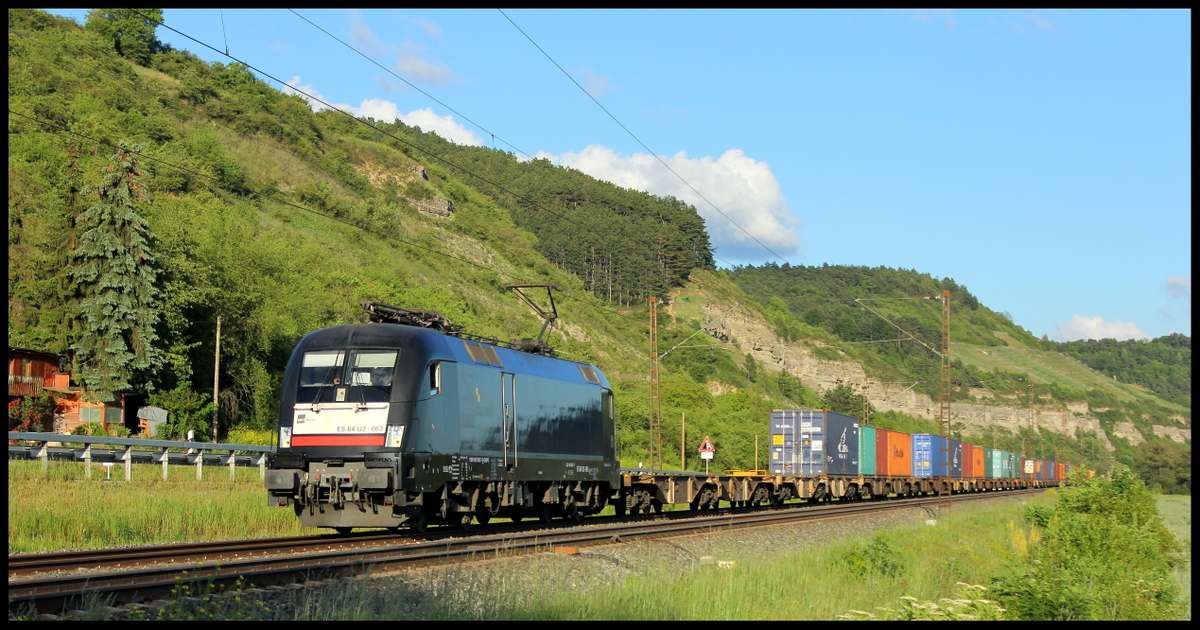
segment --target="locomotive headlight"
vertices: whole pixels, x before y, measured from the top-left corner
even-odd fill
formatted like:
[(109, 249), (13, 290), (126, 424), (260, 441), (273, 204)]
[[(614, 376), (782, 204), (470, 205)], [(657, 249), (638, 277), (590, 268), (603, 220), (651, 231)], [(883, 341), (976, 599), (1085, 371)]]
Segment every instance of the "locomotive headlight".
[(388, 447), (400, 448), (404, 430), (404, 426), (388, 426), (385, 444)]
[(280, 433), (279, 448), (290, 448), (291, 444), (292, 431), (292, 427), (280, 427)]

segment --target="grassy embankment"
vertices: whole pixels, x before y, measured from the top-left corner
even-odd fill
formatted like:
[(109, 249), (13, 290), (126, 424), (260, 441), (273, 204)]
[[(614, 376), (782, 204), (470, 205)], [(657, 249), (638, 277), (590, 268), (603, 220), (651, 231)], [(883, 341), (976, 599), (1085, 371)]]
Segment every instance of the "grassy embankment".
[[(1191, 550), (1191, 516), (1192, 500), (1191, 496), (1171, 495), (1159, 495), (1156, 503), (1159, 513), (1163, 518), (1165, 525)], [(1186, 600), (1186, 619), (1191, 619), (1191, 561), (1176, 569), (1174, 575)]]
[[(850, 609), (873, 610), (907, 594), (928, 600), (953, 596), (956, 581), (984, 584), (1028, 544), (1028, 527), (1021, 519), (1022, 504), (1015, 501), (1004, 505), (960, 507), (941, 519), (936, 527), (919, 525), (887, 532), (739, 557), (731, 553), (735, 568), (719, 569), (717, 564), (691, 564), (691, 571), (669, 562), (623, 565), (617, 576), (597, 571), (594, 565), (551, 554), (534, 573), (520, 559), (486, 570), (465, 568), (427, 574), (428, 580), (473, 584), (472, 588), (413, 587), (402, 598), (373, 579), (310, 592), (286, 611), (255, 609), (253, 617), (297, 616), (301, 618), (590, 619), (832, 619)], [(256, 469), (238, 469), (237, 481), (230, 481), (226, 470), (206, 469), (205, 480), (197, 483), (191, 469), (172, 468), (172, 478), (163, 483), (159, 466), (134, 465), (134, 482), (103, 481), (103, 468), (95, 467), (92, 481), (85, 481), (81, 464), (51, 462), (49, 480), (41, 480), (40, 463), (9, 461), (9, 553), (75, 548), (243, 537), (306, 534), (290, 511), (267, 507)], [(595, 597), (578, 598), (578, 589), (593, 581)], [(648, 558), (661, 542), (644, 543)]]
[[(737, 561), (733, 569), (720, 569), (717, 564), (673, 563), (620, 564), (610, 571), (568, 556), (546, 555), (531, 572), (524, 560), (426, 573), (419, 581), (397, 588), (377, 579), (303, 593), (291, 607), (254, 608), (253, 618), (586, 619), (833, 619), (851, 609), (875, 611), (877, 606), (892, 606), (904, 595), (925, 601), (954, 596), (957, 581), (983, 585), (1022, 555), (1030, 542), (1030, 527), (1022, 520), (1023, 503), (1015, 501), (1000, 505), (957, 507), (932, 527), (918, 525), (755, 555), (722, 554), (719, 558)], [(9, 465), (9, 552), (241, 537), (305, 534), (290, 511), (267, 507), (256, 469), (238, 469), (237, 481), (230, 481), (226, 470), (206, 469), (206, 480), (197, 483), (191, 469), (172, 468), (172, 479), (162, 483), (158, 466), (134, 466), (134, 482), (106, 481), (98, 465), (87, 482), (80, 464), (50, 463), (51, 479), (42, 482), (39, 463), (11, 461)], [(1168, 496), (1157, 503), (1169, 527), (1190, 544), (1190, 497)], [(1175, 573), (1184, 593), (1190, 592), (1190, 566)], [(641, 543), (649, 559), (662, 542)], [(201, 617), (221, 617), (232, 611), (195, 611)], [(578, 598), (579, 588), (593, 589), (595, 597)]]
[(105, 481), (105, 469), (97, 463), (92, 466), (92, 480), (86, 480), (83, 463), (49, 462), (49, 479), (43, 479), (40, 462), (8, 461), (8, 550), (10, 554), (39, 551), (246, 537), (268, 537), (306, 534), (290, 509), (269, 508), (257, 468), (236, 467), (236, 480), (230, 480), (227, 468), (205, 467), (202, 481), (196, 481), (193, 467), (170, 466), (168, 480), (162, 482), (160, 465), (132, 465), (132, 481), (126, 484), (122, 465), (113, 466), (112, 481)]

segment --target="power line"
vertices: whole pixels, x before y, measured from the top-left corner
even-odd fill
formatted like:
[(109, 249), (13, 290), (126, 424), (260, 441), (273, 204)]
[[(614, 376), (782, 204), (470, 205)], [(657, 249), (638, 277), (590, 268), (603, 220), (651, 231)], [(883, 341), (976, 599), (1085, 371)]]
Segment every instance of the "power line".
[[(493, 132), (422, 89), (369, 56), (292, 9), (287, 9), (292, 13), (331, 38), (417, 91), (492, 137), (493, 145), (497, 139), (518, 153), (530, 159), (534, 159), (533, 155), (519, 148)], [(733, 267), (731, 262), (718, 257), (710, 252), (713, 258)], [(564, 220), (570, 220), (560, 215), (555, 215)], [(539, 211), (545, 209), (538, 207)], [(296, 89), (290, 86), (289, 89)]]
[(780, 261), (787, 262), (784, 257), (775, 252), (743, 228), (669, 166), (657, 153), (653, 151), (622, 123), (568, 73), (539, 45), (512, 20), (501, 8), (497, 10), (524, 36), (556, 67), (619, 126), (673, 175), (723, 217)]
[(344, 46), (391, 75), (419, 92), (461, 118), (475, 126), (484, 132), (491, 135), (494, 140), (498, 139), (519, 153), (533, 160), (532, 155), (516, 147), (501, 137), (434, 97), (403, 77), (398, 75), (372, 58), (339, 38), (292, 9), (287, 10)]
[[(285, 205), (359, 229), (381, 238), (390, 238), (402, 244), (444, 256), (460, 262), (519, 281), (519, 277), (428, 247), (411, 242), (400, 237), (377, 232), (365, 226), (322, 213), (290, 201), (272, 193), (264, 194), (247, 187), (246, 192), (253, 198), (271, 199)], [(458, 168), (467, 174), (492, 185), (534, 207), (582, 228), (592, 234), (603, 239), (602, 235), (591, 231), (559, 214), (544, 208), (534, 202), (484, 178), (459, 167), (441, 157), (357, 118), (299, 90), (290, 88), (323, 104), (336, 112), (349, 117), (353, 120), (395, 140), (414, 148), (450, 166)], [(144, 152), (136, 152), (142, 158), (185, 173), (216, 183), (215, 191), (224, 196), (220, 181), (212, 177), (160, 159)], [(280, 80), (228, 54), (168, 26), (167, 28), (191, 40), (250, 68), (284, 85)], [(321, 166), (305, 158), (283, 148), (272, 145), (234, 128), (216, 121), (220, 125), (242, 136), (278, 150), (282, 150), (316, 166)], [(47, 121), (16, 112), (9, 112), (48, 128), (53, 133), (64, 133), (55, 129), (64, 126), (62, 122)], [(116, 147), (111, 143), (74, 132), (77, 135), (101, 146)], [(148, 90), (148, 86), (140, 85), (127, 77), (116, 77), (123, 79), (137, 90)], [(83, 62), (84, 64), (111, 76), (117, 76), (110, 72), (97, 66)], [(620, 313), (613, 310), (613, 314), (624, 319), (641, 322), (637, 319)], [(564, 300), (579, 302), (584, 300), (568, 295), (563, 295)], [(37, 41), (24, 34), (12, 31), (31, 41)]]
[[(248, 189), (252, 197), (271, 199), (283, 204), (369, 233), (384, 239), (390, 238), (408, 246), (438, 254), (515, 280), (520, 280), (519, 277), (435, 249), (417, 244), (399, 237), (380, 233), (361, 225), (319, 212), (280, 197), (273, 193), (264, 194)], [(219, 186), (221, 182), (216, 178), (176, 165), (143, 152), (134, 152), (140, 157), (218, 184), (217, 191), (225, 195)], [(10, 115), (16, 115), (47, 127), (51, 133), (66, 135), (65, 133), (56, 129), (60, 125), (10, 110)], [(70, 134), (110, 148), (116, 148), (113, 144), (86, 135), (77, 131), (71, 131)]]
[[(503, 186), (475, 173), (407, 140), (390, 133), (347, 112), (337, 108), (331, 104), (315, 96), (309, 94), (254, 66), (174, 28), (152, 17), (138, 13), (143, 17), (175, 33), (228, 58), (313, 101), (320, 103), (327, 108), (409, 147), (413, 148), (450, 167), (490, 185), (515, 198), (523, 201), (534, 209), (550, 214), (565, 222), (570, 223), (604, 241), (606, 237), (571, 219), (541, 206), (528, 197), (509, 190)], [(619, 227), (624, 232), (625, 226)]]

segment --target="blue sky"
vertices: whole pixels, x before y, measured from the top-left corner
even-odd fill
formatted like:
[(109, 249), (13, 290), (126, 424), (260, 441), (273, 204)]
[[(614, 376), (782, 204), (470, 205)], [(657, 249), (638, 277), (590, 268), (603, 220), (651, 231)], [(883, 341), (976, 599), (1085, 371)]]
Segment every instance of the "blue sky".
[[(164, 10), (165, 24), (343, 109), (389, 121), (397, 117), (460, 143), (488, 145), (551, 160), (623, 186), (686, 199), (705, 217), (721, 266), (785, 261), (795, 265), (843, 264), (905, 268), (956, 279), (992, 309), (1009, 312), (1019, 326), (1053, 339), (1158, 337), (1175, 331), (1191, 335), (1191, 11), (981, 10), (842, 11), (322, 10)], [(158, 39), (213, 62), (231, 59), (161, 27)], [(426, 96), (311, 25), (301, 15), (433, 97)], [(620, 126), (564, 74), (564, 70), (620, 122)], [(51, 10), (83, 21), (87, 10)]]

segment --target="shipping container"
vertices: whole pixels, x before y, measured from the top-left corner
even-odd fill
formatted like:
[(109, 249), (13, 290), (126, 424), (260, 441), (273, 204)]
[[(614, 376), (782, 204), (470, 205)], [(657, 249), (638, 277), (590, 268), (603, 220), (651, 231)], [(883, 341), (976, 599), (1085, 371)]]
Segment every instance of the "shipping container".
[(1066, 464), (1062, 463), (1057, 463), (1055, 471), (1055, 479), (1062, 481), (1067, 478), (1066, 468)]
[(982, 478), (985, 470), (983, 456), (983, 448), (970, 443), (962, 442), (962, 478)]
[[(986, 458), (986, 448), (975, 445), (971, 445), (970, 457), (971, 463), (971, 473), (970, 478), (981, 479), (987, 477)], [(968, 476), (964, 472), (964, 477)]]
[(805, 409), (789, 409), (771, 411), (771, 450), (770, 473), (805, 476), (858, 476), (859, 425), (857, 419), (848, 415), (823, 410)]
[(947, 441), (949, 445), (948, 450), (948, 455), (950, 459), (948, 467), (944, 463), (940, 466), (939, 470), (942, 476), (946, 476), (948, 470), (948, 477), (959, 479), (963, 477), (963, 464), (965, 457), (963, 445), (966, 444), (960, 440), (950, 438)]
[(912, 436), (910, 434), (882, 429), (876, 429), (876, 474), (881, 476), (902, 477), (909, 477), (913, 476)]
[(859, 450), (858, 454), (859, 470), (859, 474), (866, 476), (873, 476), (877, 474), (877, 460), (876, 456), (877, 442), (877, 428), (863, 425), (859, 427)]
[(946, 439), (936, 435), (928, 434), (913, 434), (913, 477), (941, 477), (962, 478), (963, 451), (962, 442), (954, 439)]
[(922, 478), (935, 476), (935, 470), (937, 459), (940, 455), (942, 440), (940, 436), (929, 434), (912, 434), (912, 456), (913, 476)]
[(1003, 464), (1005, 455), (1003, 451), (989, 447), (984, 449), (985, 461), (985, 473), (984, 478), (989, 479), (998, 479), (1003, 477)]

